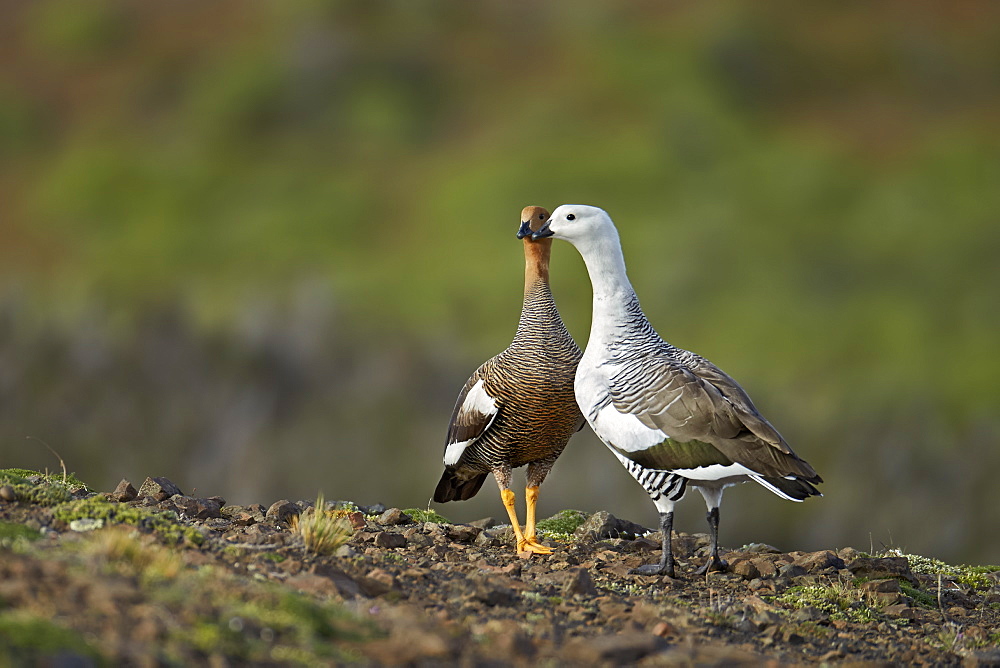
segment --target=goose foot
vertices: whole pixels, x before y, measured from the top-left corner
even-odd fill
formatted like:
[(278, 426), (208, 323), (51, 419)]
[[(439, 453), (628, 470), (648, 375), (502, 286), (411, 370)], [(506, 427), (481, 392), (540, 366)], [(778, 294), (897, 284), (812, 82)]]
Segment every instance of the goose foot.
[(712, 555), (709, 561), (695, 571), (699, 575), (704, 575), (710, 572), (723, 572), (727, 571), (729, 566), (727, 562), (718, 557), (718, 555)]
[(538, 542), (536, 537), (532, 536), (533, 537), (527, 537), (523, 540), (518, 542), (517, 549), (518, 553), (537, 554), (546, 555), (553, 554), (553, 550), (550, 548)]

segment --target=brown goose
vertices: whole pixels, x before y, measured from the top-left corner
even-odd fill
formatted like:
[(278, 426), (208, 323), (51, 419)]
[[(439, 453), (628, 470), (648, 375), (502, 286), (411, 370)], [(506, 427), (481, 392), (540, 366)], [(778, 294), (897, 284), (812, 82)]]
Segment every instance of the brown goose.
[(534, 238), (560, 238), (573, 244), (584, 259), (593, 286), (593, 313), (590, 337), (574, 381), (576, 397), (594, 431), (650, 495), (659, 512), (663, 535), (661, 562), (637, 567), (636, 573), (674, 575), (671, 536), (674, 506), (689, 485), (696, 487), (705, 499), (712, 539), (710, 559), (699, 572), (727, 567), (718, 554), (719, 507), (725, 487), (751, 479), (786, 500), (800, 501), (820, 493), (813, 485), (823, 481), (813, 468), (794, 453), (782, 437), (760, 413), (737, 382), (705, 358), (665, 343), (648, 322), (628, 279), (617, 230), (605, 211), (592, 206), (566, 205), (558, 207)]
[[(541, 207), (530, 206), (523, 209), (517, 237), (523, 239), (525, 259), (525, 282), (523, 308), (515, 337), (507, 349), (484, 363), (470, 377), (458, 397), (448, 430), (444, 455), (445, 470), (435, 490), (434, 502), (470, 499), (478, 492), (488, 474), (493, 472), (517, 539), (517, 552), (548, 554), (551, 550), (537, 541), (535, 519), (538, 489), (572, 435), (582, 427), (584, 420), (575, 400), (573, 386), (576, 367), (582, 355), (559, 316), (549, 286), (550, 238), (532, 242), (531, 236), (548, 220), (548, 211)], [(527, 464), (526, 523), (522, 534), (514, 507), (515, 494), (510, 488), (511, 470)]]

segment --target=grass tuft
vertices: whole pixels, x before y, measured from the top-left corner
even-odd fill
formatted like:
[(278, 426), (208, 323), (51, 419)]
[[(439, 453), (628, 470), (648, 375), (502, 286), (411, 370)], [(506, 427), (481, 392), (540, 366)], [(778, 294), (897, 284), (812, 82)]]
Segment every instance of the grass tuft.
[(353, 532), (350, 522), (340, 512), (327, 510), (324, 496), (319, 493), (314, 507), (307, 509), (297, 516), (290, 518), (289, 525), (293, 533), (299, 534), (303, 539), (307, 551), (323, 555), (331, 554), (348, 541)]

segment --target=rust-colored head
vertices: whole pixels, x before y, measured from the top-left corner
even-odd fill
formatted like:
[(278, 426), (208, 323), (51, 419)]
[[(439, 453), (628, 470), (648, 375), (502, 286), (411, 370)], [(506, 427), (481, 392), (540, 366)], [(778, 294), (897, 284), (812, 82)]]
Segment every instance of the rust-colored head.
[(537, 206), (527, 206), (522, 210), (520, 219), (521, 224), (517, 234), (517, 238), (524, 238), (531, 239), (532, 233), (537, 232), (548, 219), (550, 215), (548, 210), (543, 207)]

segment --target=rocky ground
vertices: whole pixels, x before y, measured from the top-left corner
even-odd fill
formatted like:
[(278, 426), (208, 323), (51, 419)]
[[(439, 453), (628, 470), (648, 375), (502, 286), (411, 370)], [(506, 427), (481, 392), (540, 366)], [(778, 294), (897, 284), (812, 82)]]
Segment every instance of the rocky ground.
[(848, 547), (835, 551), (782, 553), (763, 544), (725, 552), (729, 572), (693, 575), (706, 556), (707, 535), (678, 533), (673, 541), (679, 558), (677, 578), (629, 575), (630, 568), (659, 559), (659, 536), (604, 513), (563, 512), (545, 523), (553, 556), (518, 558), (510, 544), (511, 532), (488, 519), (469, 525), (453, 525), (426, 511), (329, 503), (355, 531), (328, 556), (307, 549), (294, 519), (312, 503), (279, 501), (268, 506), (227, 506), (223, 499), (189, 497), (165, 478), (149, 478), (137, 489), (125, 480), (114, 492), (96, 494), (71, 476), (0, 470), (0, 665), (283, 665), (287, 664), (638, 665), (881, 664), (1000, 665), (1000, 574), (995, 567), (956, 567), (926, 558), (891, 553), (870, 556)]

